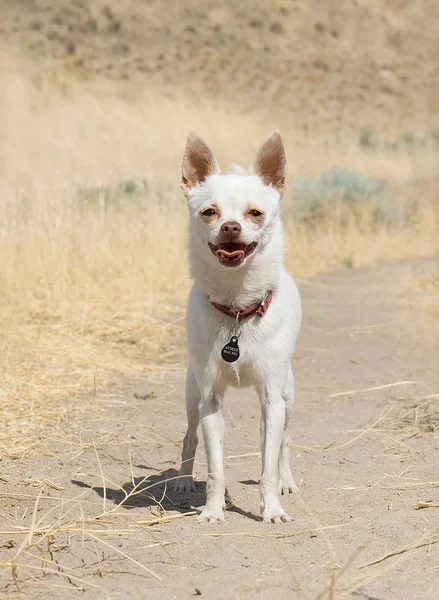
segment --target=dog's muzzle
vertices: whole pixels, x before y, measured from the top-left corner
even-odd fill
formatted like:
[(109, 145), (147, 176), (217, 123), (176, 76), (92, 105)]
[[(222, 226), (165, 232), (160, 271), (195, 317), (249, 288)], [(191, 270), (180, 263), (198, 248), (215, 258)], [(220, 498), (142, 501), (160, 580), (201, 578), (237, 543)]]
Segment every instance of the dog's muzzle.
[(226, 266), (236, 266), (240, 264), (249, 256), (253, 253), (257, 246), (257, 242), (253, 242), (249, 244), (245, 244), (238, 242), (230, 242), (232, 241), (215, 245), (209, 242), (209, 246), (213, 254), (218, 258), (220, 263)]

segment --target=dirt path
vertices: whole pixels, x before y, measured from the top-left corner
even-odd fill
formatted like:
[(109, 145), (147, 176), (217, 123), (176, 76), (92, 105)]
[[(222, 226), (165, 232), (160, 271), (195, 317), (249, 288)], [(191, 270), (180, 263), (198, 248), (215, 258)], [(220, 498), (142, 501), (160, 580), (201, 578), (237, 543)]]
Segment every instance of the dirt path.
[[(329, 275), (299, 283), (304, 303), (304, 322), (295, 359), (297, 398), (291, 431), (293, 470), (302, 493), (284, 499), (284, 506), (293, 517), (292, 524), (267, 526), (259, 521), (257, 481), (260, 467), (258, 452), (259, 407), (253, 392), (230, 393), (226, 400), (226, 474), (230, 503), (226, 523), (214, 526), (197, 524), (193, 516), (179, 517), (204, 501), (203, 483), (190, 499), (153, 486), (159, 479), (175, 477), (184, 427), (183, 368), (164, 375), (158, 374), (120, 399), (109, 398), (110, 407), (97, 419), (74, 426), (69, 438), (51, 443), (52, 455), (2, 462), (0, 509), (3, 530), (29, 526), (38, 493), (42, 493), (34, 513), (38, 528), (49, 525), (60, 530), (45, 538), (33, 537), (35, 545), (19, 556), (16, 586), (9, 566), (1, 575), (6, 596), (41, 598), (49, 592), (43, 585), (26, 582), (26, 576), (39, 577), (45, 585), (66, 587), (49, 591), (52, 596), (77, 597), (75, 586), (86, 590), (82, 598), (184, 598), (196, 595), (212, 598), (354, 598), (374, 600), (431, 599), (439, 596), (439, 509), (438, 436), (439, 348), (434, 334), (398, 292), (405, 277), (429, 264), (401, 262)], [(11, 560), (27, 536), (6, 534), (0, 537), (1, 562)], [(159, 501), (168, 514), (179, 518), (149, 527), (138, 523), (160, 517)], [(202, 445), (196, 466), (200, 481), (204, 481), (206, 466)], [(134, 486), (138, 488), (124, 506), (117, 506)], [(151, 576), (135, 560), (162, 579)], [(108, 401), (102, 395), (95, 403)]]

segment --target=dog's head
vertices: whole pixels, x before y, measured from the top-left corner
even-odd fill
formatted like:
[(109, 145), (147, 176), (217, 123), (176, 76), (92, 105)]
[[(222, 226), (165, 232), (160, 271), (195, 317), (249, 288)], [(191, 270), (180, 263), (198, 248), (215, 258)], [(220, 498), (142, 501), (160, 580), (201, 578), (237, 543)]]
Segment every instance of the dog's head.
[(279, 217), (279, 201), (285, 188), (286, 166), (285, 152), (279, 132), (275, 131), (264, 140), (248, 175), (233, 174), (221, 175), (217, 160), (207, 143), (196, 132), (191, 132), (187, 142), (182, 165), (182, 188), (188, 200), (191, 222), (191, 235), (203, 248), (211, 260), (225, 267), (241, 267), (268, 244)]

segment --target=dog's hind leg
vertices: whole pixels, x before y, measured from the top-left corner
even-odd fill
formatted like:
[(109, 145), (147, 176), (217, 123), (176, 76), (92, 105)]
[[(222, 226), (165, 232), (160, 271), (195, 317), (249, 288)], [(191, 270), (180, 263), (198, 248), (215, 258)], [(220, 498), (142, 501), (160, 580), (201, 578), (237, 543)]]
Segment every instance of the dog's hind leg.
[(269, 523), (287, 522), (291, 520), (280, 504), (278, 487), (280, 450), (284, 436), (286, 415), (285, 402), (282, 396), (282, 386), (275, 381), (263, 381), (258, 388), (261, 404), (261, 417), (263, 422), (261, 430), (262, 472), (260, 480), (261, 508), (263, 521)]
[(291, 367), (290, 367), (282, 396), (285, 402), (285, 421), (284, 434), (280, 450), (279, 459), (279, 475), (278, 486), (280, 494), (287, 494), (299, 491), (290, 469), (289, 446), (289, 435), (287, 429), (288, 423), (290, 419), (294, 402), (294, 375)]
[(182, 460), (179, 476), (174, 485), (174, 490), (179, 492), (188, 491), (195, 491), (195, 486), (193, 478), (193, 468), (196, 450), (198, 442), (197, 430), (199, 422), (199, 412), (200, 392), (191, 366), (189, 365), (186, 378), (186, 405), (188, 425), (186, 434), (183, 441)]

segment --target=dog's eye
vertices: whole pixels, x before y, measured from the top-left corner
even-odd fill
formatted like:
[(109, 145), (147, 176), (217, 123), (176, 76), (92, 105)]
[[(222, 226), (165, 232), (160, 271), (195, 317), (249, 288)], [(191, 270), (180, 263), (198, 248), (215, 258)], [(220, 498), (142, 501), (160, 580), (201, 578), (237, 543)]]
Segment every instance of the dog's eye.
[(254, 209), (250, 211), (249, 214), (250, 215), (254, 217), (259, 217), (263, 215), (264, 214), (260, 211), (256, 209)]
[(201, 212), (201, 215), (206, 217), (210, 217), (216, 214), (215, 210), (211, 208), (208, 208)]

